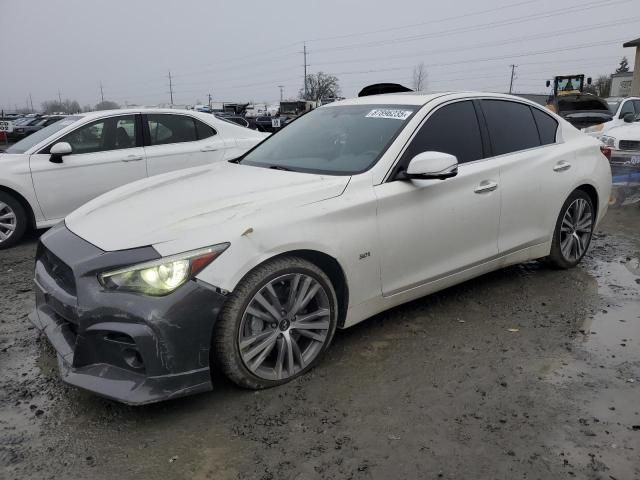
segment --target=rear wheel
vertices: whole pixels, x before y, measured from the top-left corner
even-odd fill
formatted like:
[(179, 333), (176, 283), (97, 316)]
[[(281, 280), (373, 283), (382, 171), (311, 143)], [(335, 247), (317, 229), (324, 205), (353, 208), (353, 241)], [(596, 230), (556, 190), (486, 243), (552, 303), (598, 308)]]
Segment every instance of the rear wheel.
[(551, 252), (548, 260), (554, 267), (565, 269), (576, 266), (584, 256), (589, 246), (592, 237), (595, 215), (592, 199), (586, 193), (580, 190), (575, 190), (564, 203), (557, 221), (552, 243)]
[(8, 248), (16, 244), (22, 237), (27, 229), (28, 221), (27, 213), (21, 203), (8, 193), (0, 192), (0, 249)]
[(285, 383), (303, 374), (315, 366), (331, 343), (336, 328), (337, 310), (337, 299), (334, 288), (325, 273), (315, 265), (303, 259), (295, 257), (283, 257), (266, 263), (258, 267), (244, 278), (224, 306), (214, 332), (213, 345), (217, 363), (231, 380), (242, 387), (260, 389)]

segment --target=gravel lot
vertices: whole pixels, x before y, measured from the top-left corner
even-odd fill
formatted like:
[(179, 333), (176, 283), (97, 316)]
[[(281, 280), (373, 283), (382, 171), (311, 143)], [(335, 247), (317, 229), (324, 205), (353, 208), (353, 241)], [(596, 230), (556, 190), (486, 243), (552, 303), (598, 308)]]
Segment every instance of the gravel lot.
[(27, 315), (33, 305), (31, 278), (37, 235), (12, 250), (0, 252), (0, 478), (95, 479), (343, 479), (463, 478), (482, 479), (640, 479), (640, 209), (637, 205), (609, 212), (582, 266), (570, 271), (553, 271), (535, 262), (505, 269), (387, 312), (336, 335), (335, 343), (319, 368), (286, 386), (256, 393), (238, 389), (219, 377), (213, 393), (132, 409), (61, 384), (52, 350), (28, 323)]

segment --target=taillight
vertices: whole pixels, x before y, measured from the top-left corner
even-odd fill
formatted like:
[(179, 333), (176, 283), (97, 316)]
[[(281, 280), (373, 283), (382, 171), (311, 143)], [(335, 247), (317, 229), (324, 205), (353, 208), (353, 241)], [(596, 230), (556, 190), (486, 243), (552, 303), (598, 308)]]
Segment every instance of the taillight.
[(611, 153), (612, 153), (610, 148), (606, 146), (600, 146), (600, 149), (603, 155), (609, 160), (611, 160)]

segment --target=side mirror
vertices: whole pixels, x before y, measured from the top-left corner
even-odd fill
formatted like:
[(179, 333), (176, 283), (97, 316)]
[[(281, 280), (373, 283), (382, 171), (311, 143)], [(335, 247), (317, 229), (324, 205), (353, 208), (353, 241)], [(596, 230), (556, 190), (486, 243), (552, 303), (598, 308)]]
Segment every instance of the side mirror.
[(55, 163), (63, 163), (62, 156), (68, 155), (72, 153), (72, 149), (71, 145), (67, 142), (58, 142), (51, 147), (50, 152), (51, 156), (50, 158), (50, 162)]
[(622, 118), (625, 123), (633, 123), (635, 119), (635, 114), (633, 113), (629, 112), (625, 114), (624, 114)]
[(413, 157), (409, 163), (407, 169), (404, 173), (404, 177), (410, 179), (438, 179), (442, 180), (456, 176), (458, 172), (458, 162), (456, 157), (447, 153), (432, 151), (427, 151), (419, 154)]
[(546, 87), (550, 87), (551, 83), (550, 80), (547, 80), (546, 83)]

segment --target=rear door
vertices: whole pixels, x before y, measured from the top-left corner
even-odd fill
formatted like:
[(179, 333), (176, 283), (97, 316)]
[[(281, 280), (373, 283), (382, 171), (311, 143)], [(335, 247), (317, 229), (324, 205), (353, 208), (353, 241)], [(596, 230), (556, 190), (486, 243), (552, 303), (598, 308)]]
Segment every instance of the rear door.
[(145, 114), (144, 118), (145, 138), (145, 150), (148, 174), (150, 176), (181, 169), (203, 165), (223, 160), (227, 145), (222, 136), (211, 126), (189, 115), (177, 114)]
[(501, 206), (499, 242), (499, 252), (505, 254), (548, 241), (561, 205), (564, 192), (561, 186), (574, 159), (573, 153), (569, 147), (559, 148), (556, 143), (558, 124), (555, 119), (540, 109), (521, 103), (508, 100), (484, 99), (481, 103), (492, 147), (492, 161), (500, 167), (502, 201)]
[[(147, 174), (142, 143), (142, 137), (140, 115), (126, 114), (99, 119), (79, 127), (30, 157), (30, 165), (35, 192), (45, 217), (49, 220), (61, 219), (78, 207), (101, 194), (128, 183), (145, 178)], [(51, 163), (50, 147), (59, 142), (68, 142), (72, 148), (72, 154), (62, 157), (62, 163)]]

